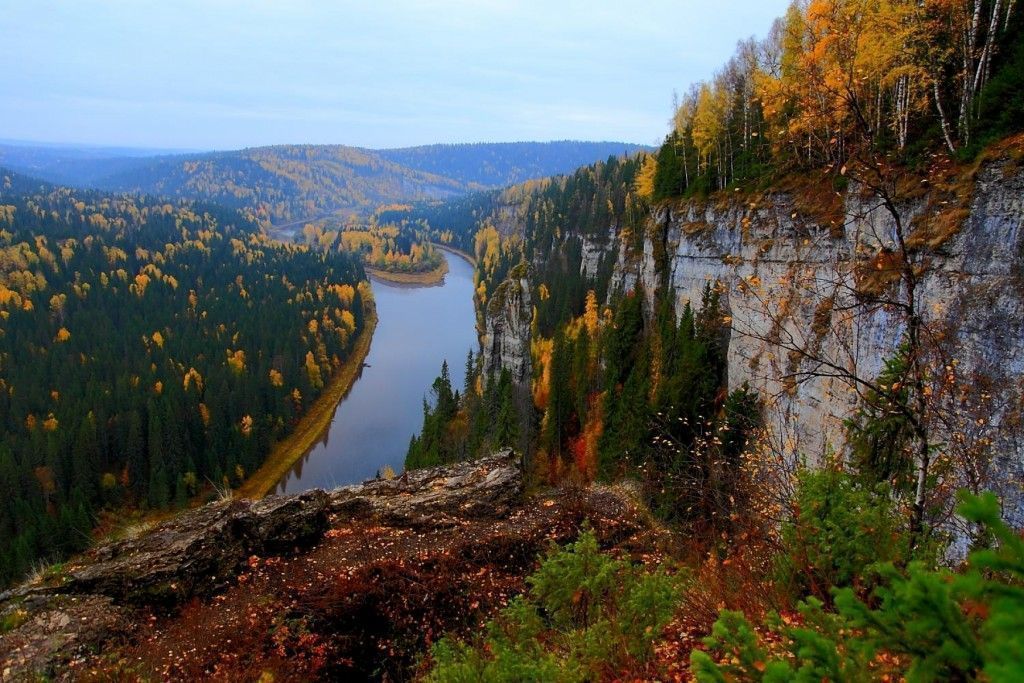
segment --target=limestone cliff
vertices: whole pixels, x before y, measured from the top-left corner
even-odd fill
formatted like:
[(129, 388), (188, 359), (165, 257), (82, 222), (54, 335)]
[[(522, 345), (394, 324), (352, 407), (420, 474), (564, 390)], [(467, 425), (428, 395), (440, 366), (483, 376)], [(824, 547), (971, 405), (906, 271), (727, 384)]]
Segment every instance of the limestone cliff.
[[(884, 305), (861, 307), (864, 288), (896, 288), (864, 260), (865, 245), (872, 254), (893, 246), (893, 218), (854, 184), (838, 196), (811, 201), (795, 192), (775, 191), (742, 198), (726, 197), (661, 205), (653, 211), (641, 248), (629, 248), (614, 228), (605, 241), (575, 234), (567, 225), (562, 240), (583, 240), (581, 272), (589, 277), (604, 257), (616, 260), (609, 293), (643, 287), (649, 303), (658, 287), (669, 285), (680, 313), (685, 301), (699, 307), (706, 284), (718, 282), (732, 327), (728, 350), (730, 390), (749, 382), (765, 401), (772, 446), (791, 463), (802, 457), (813, 462), (844, 447), (843, 422), (857, 405), (857, 395), (845, 384), (829, 377), (813, 377), (815, 368), (790, 350), (795, 346), (810, 348), (865, 377), (875, 377), (896, 350), (904, 331), (900, 316)], [(1024, 175), (1018, 161), (997, 156), (958, 180), (965, 189), (958, 203), (926, 183), (898, 208), (902, 219), (929, 242), (916, 302), (930, 328), (938, 333), (960, 380), (974, 386), (982, 398), (963, 408), (965, 424), (951, 426), (939, 439), (970, 439), (971, 421), (983, 420), (995, 438), (995, 460), (986, 472), (949, 472), (944, 477), (980, 480), (1007, 495), (1007, 513), (1014, 522), (1024, 523), (1020, 483), (1024, 474), (1020, 379), (1024, 369)], [(933, 224), (953, 225), (948, 216), (958, 216), (948, 235), (936, 236)]]
[(531, 373), (530, 340), (532, 315), (531, 292), (531, 271), (526, 265), (513, 268), (507, 279), (498, 286), (487, 304), (484, 333), (481, 339), (484, 377), (495, 378), (505, 369), (509, 370), (514, 383), (520, 385), (529, 380)]
[[(843, 446), (843, 421), (856, 405), (856, 395), (835, 379), (802, 375), (799, 384), (785, 378), (814, 369), (785, 349), (791, 345), (809, 347), (866, 377), (876, 377), (885, 359), (893, 357), (904, 332), (902, 320), (887, 306), (855, 309), (856, 291), (878, 283), (865, 283), (856, 266), (859, 244), (887, 246), (893, 231), (891, 216), (852, 189), (844, 196), (845, 231), (812, 224), (788, 196), (774, 195), (760, 205), (662, 207), (654, 219), (664, 229), (667, 276), (679, 303), (690, 301), (698, 304), (706, 282), (720, 282), (733, 325), (729, 351), (729, 388), (749, 382), (767, 399), (768, 423), (781, 453), (814, 459)], [(1021, 440), (1019, 379), (1024, 371), (1024, 173), (1002, 162), (980, 168), (962, 229), (929, 256), (916, 303), (933, 330), (940, 330), (960, 375), (993, 395), (986, 405), (978, 407), (995, 428), (997, 457), (991, 483), (1019, 500), (1019, 482), (1024, 471), (1024, 444)], [(636, 275), (651, 292), (658, 281), (657, 246), (648, 238)], [(911, 220), (932, 210), (927, 196), (901, 207), (904, 218)]]

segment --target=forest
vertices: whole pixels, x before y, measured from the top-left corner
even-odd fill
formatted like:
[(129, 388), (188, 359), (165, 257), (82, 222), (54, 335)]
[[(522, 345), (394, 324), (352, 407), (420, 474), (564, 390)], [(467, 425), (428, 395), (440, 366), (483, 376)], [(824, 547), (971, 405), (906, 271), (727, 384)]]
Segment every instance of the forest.
[(883, 159), (911, 168), (922, 168), (937, 150), (962, 160), (973, 157), (988, 144), (1018, 131), (1024, 114), (1024, 22), (1013, 2), (928, 0), (923, 2), (808, 0), (793, 3), (764, 39), (740, 41), (735, 54), (711, 81), (695, 84), (678, 100), (671, 131), (657, 154), (647, 158), (638, 188), (644, 196), (658, 200), (672, 197), (702, 195), (724, 189), (764, 187), (800, 170), (820, 171), (838, 185), (857, 167), (878, 171)]
[(53, 187), (3, 171), (0, 214), (0, 415), (3, 426), (0, 466), (0, 582), (20, 577), (36, 563), (54, 561), (91, 544), (93, 527), (107, 514), (127, 507), (157, 510), (185, 504), (197, 496), (236, 486), (259, 465), (273, 443), (287, 433), (345, 360), (363, 325), (367, 285), (360, 261), (340, 251), (325, 252), (269, 240), (254, 223), (231, 209), (182, 201), (170, 201)]
[(102, 189), (208, 201), (244, 211), (248, 218), (266, 227), (333, 216), (344, 218), (353, 214), (372, 211), (377, 205), (402, 200), (452, 197), (464, 192), (463, 185), (454, 180), (404, 167), (381, 158), (372, 152), (343, 146), (294, 145), (255, 148), (232, 152), (219, 152), (193, 156), (156, 157), (145, 163), (95, 181), (94, 185)]
[(334, 250), (359, 256), (366, 267), (383, 274), (422, 274), (440, 270), (444, 263), (444, 258), (429, 240), (433, 235), (425, 222), (402, 219), (395, 222), (381, 222), (380, 215), (402, 214), (408, 208), (401, 205), (385, 205), (377, 209), (365, 222), (353, 216), (341, 226), (335, 221), (321, 221), (305, 224), (301, 232), (302, 242), (310, 247), (325, 250)]

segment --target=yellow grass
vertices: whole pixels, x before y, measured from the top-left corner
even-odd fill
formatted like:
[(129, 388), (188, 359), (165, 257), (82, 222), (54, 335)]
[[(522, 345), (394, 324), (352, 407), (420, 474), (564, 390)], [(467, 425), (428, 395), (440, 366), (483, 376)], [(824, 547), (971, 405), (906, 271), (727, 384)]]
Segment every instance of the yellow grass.
[(276, 485), (299, 460), (314, 446), (331, 424), (337, 405), (348, 393), (358, 377), (365, 359), (369, 351), (377, 321), (376, 311), (372, 302), (368, 302), (364, 328), (357, 341), (352, 353), (332, 379), (324, 391), (309, 408), (300, 420), (294, 431), (275, 445), (264, 464), (235, 491), (236, 497), (251, 498), (260, 498), (272, 491)]

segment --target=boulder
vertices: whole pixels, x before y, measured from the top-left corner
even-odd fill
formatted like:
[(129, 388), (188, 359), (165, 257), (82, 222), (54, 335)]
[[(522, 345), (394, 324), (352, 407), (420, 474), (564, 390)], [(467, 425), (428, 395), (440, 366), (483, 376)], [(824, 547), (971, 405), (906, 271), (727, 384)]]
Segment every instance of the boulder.
[(399, 477), (369, 481), (363, 484), (339, 488), (329, 493), (331, 510), (339, 515), (360, 516), (374, 515), (392, 524), (423, 525), (431, 526), (453, 524), (460, 517), (497, 517), (505, 514), (523, 492), (524, 479), (518, 456), (509, 448), (483, 459), (452, 465), (407, 472)]
[(137, 603), (175, 603), (197, 594), (207, 594), (223, 586), (249, 556), (283, 552), (315, 542), (326, 529), (328, 497), (323, 491), (316, 490), (293, 496), (272, 496), (259, 501), (240, 500), (215, 503), (181, 515), (138, 537), (113, 542), (97, 548), (69, 567), (59, 590), (65, 593), (95, 593)]

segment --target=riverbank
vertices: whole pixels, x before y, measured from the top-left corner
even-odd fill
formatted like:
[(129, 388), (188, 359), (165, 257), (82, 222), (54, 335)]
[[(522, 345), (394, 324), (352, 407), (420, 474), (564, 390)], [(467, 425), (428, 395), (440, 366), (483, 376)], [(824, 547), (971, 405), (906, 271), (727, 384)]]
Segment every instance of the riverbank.
[(271, 492), (277, 484), (320, 439), (331, 425), (337, 405), (345, 398), (358, 378), (369, 351), (378, 320), (375, 304), (370, 300), (367, 305), (364, 327), (350, 356), (331, 380), (329, 384), (301, 418), (294, 431), (275, 445), (263, 465), (234, 492), (235, 496), (246, 498), (260, 498)]
[(433, 246), (437, 247), (445, 251), (460, 257), (466, 261), (475, 268), (476, 264), (475, 258), (469, 253), (442, 243), (432, 242)]
[(433, 270), (421, 272), (393, 272), (365, 266), (366, 272), (375, 278), (389, 283), (415, 285), (428, 286), (440, 284), (449, 270), (447, 259), (442, 259), (441, 264)]

